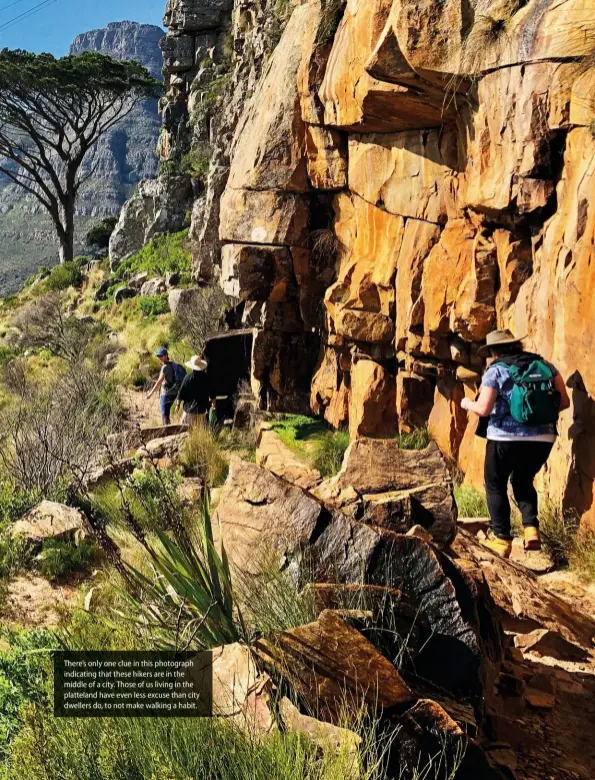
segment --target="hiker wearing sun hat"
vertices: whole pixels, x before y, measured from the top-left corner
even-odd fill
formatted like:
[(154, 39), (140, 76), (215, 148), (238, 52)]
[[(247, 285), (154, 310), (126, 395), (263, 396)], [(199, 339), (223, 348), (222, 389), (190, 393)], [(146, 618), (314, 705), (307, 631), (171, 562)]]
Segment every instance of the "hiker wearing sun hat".
[(477, 400), (462, 399), (462, 409), (487, 419), (487, 442), (485, 466), (485, 483), (487, 499), (494, 539), (484, 542), (488, 548), (506, 558), (510, 557), (512, 546), (511, 523), (511, 510), (508, 494), (508, 484), (510, 479), (515, 500), (522, 515), (526, 550), (539, 550), (541, 546), (538, 516), (538, 499), (534, 484), (535, 477), (547, 462), (557, 436), (556, 424), (560, 413), (571, 406), (564, 380), (555, 367), (538, 355), (523, 350), (522, 338), (515, 337), (510, 330), (499, 330), (488, 334), (485, 345), (478, 352), (481, 356), (494, 358), (482, 379), (481, 391)]
[(181, 420), (183, 424), (193, 425), (205, 421), (205, 417), (209, 410), (211, 403), (209, 381), (207, 372), (208, 362), (196, 354), (184, 365), (192, 371), (186, 377), (179, 391), (177, 400), (178, 406), (183, 405), (183, 414)]

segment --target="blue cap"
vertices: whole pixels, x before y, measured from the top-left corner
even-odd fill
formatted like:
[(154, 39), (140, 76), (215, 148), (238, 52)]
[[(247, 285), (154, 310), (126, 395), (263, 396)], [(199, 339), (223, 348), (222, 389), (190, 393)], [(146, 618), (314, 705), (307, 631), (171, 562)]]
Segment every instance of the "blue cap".
[(158, 358), (162, 358), (163, 357), (168, 356), (168, 350), (164, 348), (160, 348), (156, 353), (156, 355)]

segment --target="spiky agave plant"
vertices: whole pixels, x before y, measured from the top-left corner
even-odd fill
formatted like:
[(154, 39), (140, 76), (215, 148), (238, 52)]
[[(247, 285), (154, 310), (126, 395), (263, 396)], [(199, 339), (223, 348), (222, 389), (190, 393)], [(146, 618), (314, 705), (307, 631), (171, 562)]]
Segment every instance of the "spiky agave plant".
[(129, 588), (121, 591), (125, 606), (118, 614), (126, 620), (131, 621), (138, 630), (150, 637), (152, 645), (162, 649), (181, 651), (210, 648), (234, 642), (245, 636), (242, 616), (235, 604), (228, 558), (222, 544), (220, 554), (214, 542), (211, 517), (209, 495), (205, 493), (200, 509), (196, 528), (181, 540), (159, 528), (154, 529), (155, 538), (147, 539), (146, 548), (150, 555), (150, 573), (146, 574), (127, 564)]

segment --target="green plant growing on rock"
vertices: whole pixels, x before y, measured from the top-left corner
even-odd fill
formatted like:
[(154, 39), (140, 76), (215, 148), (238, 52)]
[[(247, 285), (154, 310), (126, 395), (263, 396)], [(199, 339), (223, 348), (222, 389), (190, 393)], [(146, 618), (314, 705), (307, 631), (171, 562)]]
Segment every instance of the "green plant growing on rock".
[(326, 477), (335, 475), (341, 468), (344, 455), (349, 445), (349, 434), (345, 431), (337, 431), (329, 426), (324, 420), (300, 415), (285, 414), (272, 421), (272, 428), (283, 442), (305, 460), (319, 470), (322, 475)]
[(340, 23), (346, 6), (346, 0), (327, 0), (323, 4), (322, 16), (318, 30), (316, 42), (317, 46), (324, 46), (332, 42), (338, 29)]
[(191, 255), (187, 246), (188, 229), (179, 232), (156, 237), (144, 246), (136, 253), (122, 263), (111, 279), (113, 290), (122, 283), (128, 274), (134, 275), (146, 272), (151, 276), (164, 276), (169, 273), (178, 273), (189, 281), (191, 269)]
[(149, 322), (154, 322), (157, 317), (169, 312), (169, 302), (167, 293), (141, 298), (139, 304), (142, 315)]
[(397, 437), (398, 445), (400, 449), (409, 450), (423, 450), (428, 447), (432, 440), (431, 436), (427, 427), (415, 429), (410, 432), (403, 432), (398, 434)]
[(194, 179), (205, 180), (208, 175), (211, 157), (210, 150), (200, 149), (197, 148), (190, 151), (182, 157), (181, 166), (182, 172), (189, 175)]

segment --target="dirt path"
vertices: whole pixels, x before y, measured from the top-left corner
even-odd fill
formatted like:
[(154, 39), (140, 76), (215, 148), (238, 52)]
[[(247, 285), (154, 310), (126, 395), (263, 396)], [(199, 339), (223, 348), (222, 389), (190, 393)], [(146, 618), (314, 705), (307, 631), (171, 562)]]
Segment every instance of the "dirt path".
[(8, 625), (21, 626), (28, 628), (49, 628), (59, 626), (70, 614), (80, 597), (79, 582), (73, 584), (54, 586), (44, 578), (32, 575), (22, 575), (12, 579), (8, 585), (6, 599), (2, 606), (2, 622)]
[(146, 392), (127, 389), (121, 389), (121, 396), (126, 418), (129, 421), (142, 427), (156, 427), (161, 425), (161, 418), (159, 400), (158, 396), (154, 396), (148, 400)]

